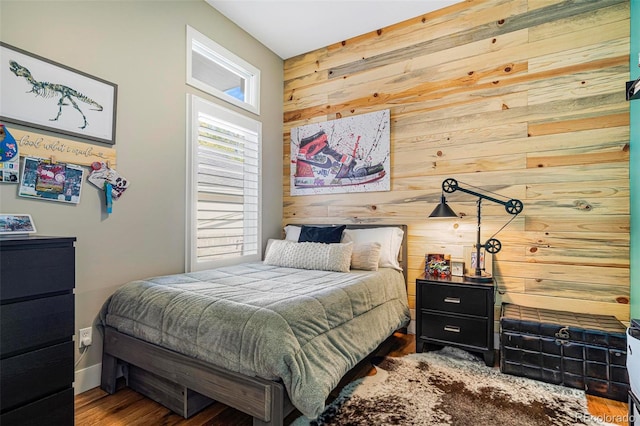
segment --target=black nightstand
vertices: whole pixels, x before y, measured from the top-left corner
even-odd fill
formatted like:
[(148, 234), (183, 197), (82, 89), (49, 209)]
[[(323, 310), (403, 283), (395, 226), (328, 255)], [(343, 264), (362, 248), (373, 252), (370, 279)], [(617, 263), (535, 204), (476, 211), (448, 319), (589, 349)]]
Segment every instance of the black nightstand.
[(479, 283), (467, 281), (462, 277), (455, 277), (441, 278), (423, 275), (416, 279), (416, 323), (417, 327), (416, 342), (416, 351), (436, 349), (446, 345), (458, 347), (473, 352), (482, 352), (486, 365), (493, 366), (495, 362), (494, 339), (494, 315), (495, 287), (493, 283)]

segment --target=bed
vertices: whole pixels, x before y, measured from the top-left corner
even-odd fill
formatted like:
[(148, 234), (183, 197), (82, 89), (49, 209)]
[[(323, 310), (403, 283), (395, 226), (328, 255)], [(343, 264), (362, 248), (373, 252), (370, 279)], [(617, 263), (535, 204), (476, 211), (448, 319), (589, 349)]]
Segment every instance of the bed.
[[(252, 416), (254, 425), (282, 425), (286, 415), (295, 408), (311, 419), (322, 413), (326, 398), (344, 375), (396, 331), (405, 327), (410, 320), (406, 287), (406, 227), (401, 225), (351, 225), (338, 227), (288, 226), (285, 240), (269, 241), (264, 262), (247, 263), (217, 269), (136, 280), (118, 289), (105, 304), (100, 314), (104, 337), (101, 387), (110, 394), (115, 392), (118, 367), (122, 365), (125, 378), (130, 386), (187, 418), (215, 399)], [(323, 241), (330, 233), (333, 241)]]

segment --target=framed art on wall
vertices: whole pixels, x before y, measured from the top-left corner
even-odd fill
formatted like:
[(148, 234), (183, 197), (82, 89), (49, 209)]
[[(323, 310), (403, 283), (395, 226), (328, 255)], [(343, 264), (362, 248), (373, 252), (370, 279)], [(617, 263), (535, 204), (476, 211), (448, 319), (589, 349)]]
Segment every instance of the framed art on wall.
[(88, 140), (114, 145), (115, 140), (117, 85), (7, 44), (0, 42), (0, 120), (29, 127), (77, 137)]
[(291, 165), (290, 170), (291, 196), (380, 191), (390, 191), (390, 110), (385, 110), (291, 128)]

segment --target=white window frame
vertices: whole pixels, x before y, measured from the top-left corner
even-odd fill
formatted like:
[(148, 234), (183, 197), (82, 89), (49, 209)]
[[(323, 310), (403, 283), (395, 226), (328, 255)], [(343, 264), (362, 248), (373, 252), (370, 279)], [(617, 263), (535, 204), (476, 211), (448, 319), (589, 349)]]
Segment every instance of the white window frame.
[[(234, 105), (258, 115), (260, 114), (260, 70), (249, 63), (215, 42), (193, 28), (187, 25), (186, 28), (187, 38), (186, 36), (187, 45), (186, 49), (187, 55), (187, 60), (186, 65), (187, 73), (186, 78), (187, 84), (219, 98)], [(244, 80), (246, 85), (245, 90), (246, 101), (244, 102), (194, 77), (192, 67), (192, 58), (194, 50), (202, 54), (213, 62), (229, 71)]]
[[(187, 94), (187, 161), (186, 242), (185, 270), (189, 272), (230, 265), (245, 262), (262, 260), (262, 225), (261, 221), (262, 201), (262, 123), (199, 97), (195, 95)], [(197, 245), (198, 179), (198, 134), (199, 122), (198, 115), (201, 110), (218, 119), (257, 133), (258, 155), (258, 199), (256, 224), (257, 228), (257, 248), (255, 254), (230, 257), (213, 261), (198, 261)]]

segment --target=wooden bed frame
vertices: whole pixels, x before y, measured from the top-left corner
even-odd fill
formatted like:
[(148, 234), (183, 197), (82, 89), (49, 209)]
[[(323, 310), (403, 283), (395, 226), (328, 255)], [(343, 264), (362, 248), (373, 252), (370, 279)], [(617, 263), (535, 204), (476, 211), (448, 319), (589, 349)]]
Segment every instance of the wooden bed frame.
[[(253, 417), (253, 425), (282, 425), (286, 416), (295, 409), (288, 397), (285, 387), (281, 382), (248, 376), (221, 368), (208, 363), (119, 332), (111, 327), (105, 326), (104, 331), (101, 388), (110, 394), (115, 393), (118, 366), (121, 366), (128, 386), (163, 405), (186, 418), (201, 410), (214, 401), (219, 402), (239, 410)], [(386, 227), (398, 227), (405, 231), (399, 257), (400, 264), (405, 272), (405, 286), (407, 282), (407, 225), (384, 225), (347, 225), (347, 229), (356, 229)], [(316, 226), (333, 226), (331, 225), (312, 225)]]

